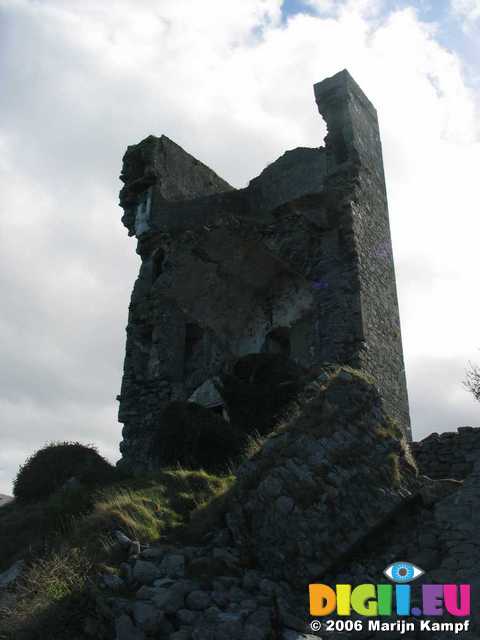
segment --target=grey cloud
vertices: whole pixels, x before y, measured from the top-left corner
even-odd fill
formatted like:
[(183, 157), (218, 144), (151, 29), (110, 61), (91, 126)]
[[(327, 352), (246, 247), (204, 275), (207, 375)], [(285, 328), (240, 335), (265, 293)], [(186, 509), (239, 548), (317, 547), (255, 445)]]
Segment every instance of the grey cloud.
[(418, 440), (433, 432), (453, 431), (460, 426), (480, 426), (480, 406), (462, 385), (465, 375), (466, 362), (458, 358), (434, 357), (422, 357), (413, 360), (407, 364), (407, 376), (412, 423), (413, 439)]

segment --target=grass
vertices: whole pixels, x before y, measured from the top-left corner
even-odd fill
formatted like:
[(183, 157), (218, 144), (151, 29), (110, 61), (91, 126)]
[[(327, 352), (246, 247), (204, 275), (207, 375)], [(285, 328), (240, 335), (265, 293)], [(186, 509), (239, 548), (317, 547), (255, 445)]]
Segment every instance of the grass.
[(348, 365), (344, 364), (338, 366), (335, 371), (332, 377), (338, 376), (341, 371), (348, 373), (353, 377), (362, 380), (368, 384), (371, 385), (375, 384), (375, 380), (370, 374), (365, 371), (361, 369), (354, 368)]
[(0, 639), (26, 638), (30, 639), (51, 638), (56, 640), (81, 638), (85, 637), (82, 630), (85, 618), (96, 615), (88, 594), (88, 586), (93, 575), (99, 572), (115, 571), (120, 558), (111, 536), (113, 530), (120, 529), (129, 536), (144, 543), (156, 541), (173, 542), (209, 529), (212, 518), (217, 518), (225, 496), (233, 481), (233, 476), (217, 476), (206, 472), (178, 468), (165, 470), (157, 474), (120, 482), (98, 492), (76, 491), (71, 494), (57, 494), (39, 504), (10, 504), (0, 510), (0, 564), (3, 569), (12, 564), (15, 559), (24, 558), (27, 562), (27, 569), (17, 587), (17, 601), (14, 607), (0, 612)]
[(391, 477), (393, 485), (398, 488), (401, 484), (402, 476), (400, 463), (400, 459), (398, 453), (390, 452), (387, 457), (388, 457), (388, 462), (390, 469)]
[(262, 436), (258, 431), (254, 431), (252, 434), (248, 434), (245, 443), (242, 453), (242, 460), (248, 460), (254, 457), (262, 448), (268, 436)]

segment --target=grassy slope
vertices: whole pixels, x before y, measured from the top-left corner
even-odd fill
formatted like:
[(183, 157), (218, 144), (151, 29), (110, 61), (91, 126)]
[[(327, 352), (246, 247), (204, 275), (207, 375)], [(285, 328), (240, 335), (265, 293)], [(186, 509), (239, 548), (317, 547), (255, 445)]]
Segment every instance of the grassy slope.
[(14, 609), (0, 611), (0, 638), (49, 638), (73, 640), (84, 637), (81, 631), (83, 620), (92, 606), (85, 592), (89, 576), (99, 571), (111, 571), (117, 560), (111, 534), (114, 529), (120, 529), (130, 536), (143, 542), (160, 540), (168, 542), (207, 517), (211, 508), (204, 508), (219, 501), (233, 481), (231, 476), (217, 476), (201, 471), (171, 469), (155, 475), (118, 483), (97, 493), (78, 491), (58, 494), (41, 503), (8, 505), (0, 510), (0, 570), (7, 568), (17, 559), (24, 558), (28, 563), (28, 569), (17, 588), (18, 598)]

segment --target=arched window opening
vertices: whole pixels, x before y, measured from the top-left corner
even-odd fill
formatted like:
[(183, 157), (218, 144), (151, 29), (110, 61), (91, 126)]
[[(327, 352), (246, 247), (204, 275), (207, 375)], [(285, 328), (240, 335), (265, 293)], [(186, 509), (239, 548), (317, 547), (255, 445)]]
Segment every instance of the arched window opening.
[(135, 235), (138, 237), (146, 233), (150, 230), (150, 220), (151, 198), (150, 188), (139, 195), (135, 212)]

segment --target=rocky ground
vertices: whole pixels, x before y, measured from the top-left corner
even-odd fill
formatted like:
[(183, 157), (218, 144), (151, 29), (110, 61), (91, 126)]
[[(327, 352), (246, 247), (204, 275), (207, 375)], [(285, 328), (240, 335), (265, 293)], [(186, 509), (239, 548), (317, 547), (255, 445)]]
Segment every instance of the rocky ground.
[[(171, 547), (159, 546), (143, 547), (118, 532), (119, 543), (125, 550), (125, 561), (120, 567), (120, 576), (99, 576), (97, 602), (104, 619), (113, 621), (117, 640), (144, 640), (148, 638), (168, 638), (172, 640), (312, 640), (326, 635), (311, 633), (306, 591), (296, 588), (287, 580), (272, 579), (269, 572), (245, 567), (245, 562), (228, 529), (221, 529), (202, 545)], [(464, 488), (428, 483), (418, 500), (363, 544), (350, 560), (322, 578), (326, 584), (347, 583), (353, 584), (385, 582), (382, 572), (387, 565), (400, 558), (407, 558), (427, 572), (425, 582), (457, 582), (476, 583), (476, 594), (479, 586), (478, 563), (478, 545), (473, 537), (479, 530), (478, 517), (465, 519), (466, 507), (479, 498), (478, 465)], [(426, 633), (404, 635), (396, 634), (357, 632), (351, 635), (340, 633), (338, 637), (367, 638), (414, 638), (429, 637)], [(92, 637), (98, 637), (98, 618), (86, 621), (86, 629)], [(474, 631), (464, 636), (473, 640), (479, 637)], [(457, 636), (442, 633), (440, 637), (446, 640)], [(326, 637), (336, 637), (331, 632)]]
[[(412, 447), (424, 467), (417, 470), (410, 449), (383, 412), (377, 392), (370, 381), (347, 369), (328, 379), (320, 379), (306, 389), (298, 413), (266, 440), (255, 455), (240, 469), (220, 528), (193, 546), (154, 546), (146, 548), (116, 532), (126, 556), (118, 576), (102, 576), (96, 599), (105, 617), (113, 621), (117, 640), (143, 640), (150, 637), (178, 640), (307, 640), (336, 634), (312, 633), (306, 586), (311, 582), (360, 584), (386, 582), (382, 571), (395, 560), (409, 560), (426, 572), (418, 582), (472, 584), (472, 625), (475, 621), (480, 583), (480, 429), (464, 428), (453, 434), (433, 435)], [(428, 632), (378, 634), (365, 631), (337, 634), (341, 637), (364, 638), (385, 637), (428, 638)], [(87, 625), (93, 637), (98, 632), (92, 619)], [(478, 639), (478, 627), (464, 637)], [(457, 636), (444, 633), (429, 635), (446, 639)], [(435, 479), (424, 475), (427, 470)]]
[[(328, 637), (365, 639), (370, 638), (463, 638), (480, 639), (477, 614), (480, 586), (480, 429), (465, 427), (452, 434), (433, 435), (409, 447), (396, 427), (385, 414), (373, 383), (357, 372), (345, 368), (316, 380), (306, 388), (289, 418), (260, 444), (257, 451), (238, 469), (236, 480), (226, 497), (216, 527), (185, 543), (171, 535), (168, 543), (141, 544), (118, 530), (113, 533), (121, 559), (115, 572), (101, 572), (90, 587), (95, 609), (84, 621), (84, 638), (127, 640), (311, 640)], [(384, 568), (398, 560), (411, 562), (426, 572), (414, 584), (470, 583), (472, 590), (471, 630), (457, 635), (446, 632), (380, 633), (366, 629), (353, 632), (312, 632), (308, 598), (308, 583), (340, 584), (385, 583)], [(444, 615), (441, 622), (457, 620)]]

